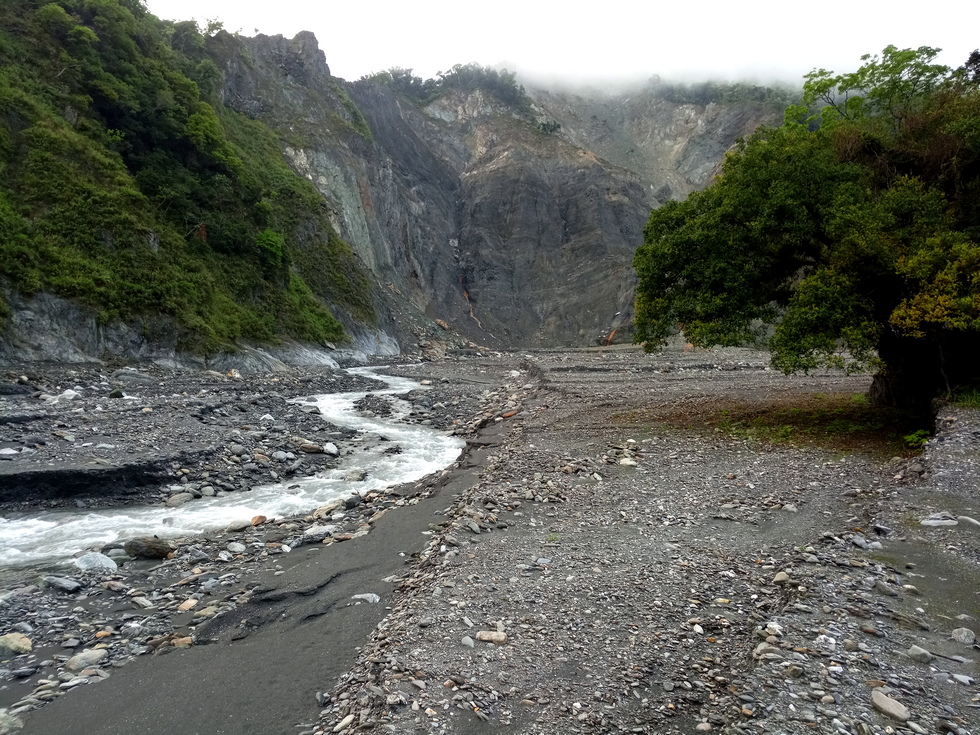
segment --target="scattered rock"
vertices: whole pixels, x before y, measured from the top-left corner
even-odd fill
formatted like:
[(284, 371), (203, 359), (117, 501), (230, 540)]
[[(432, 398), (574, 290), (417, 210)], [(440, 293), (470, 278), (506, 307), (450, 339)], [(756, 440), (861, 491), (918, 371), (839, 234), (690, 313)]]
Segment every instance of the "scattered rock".
[(73, 656), (66, 661), (64, 666), (68, 671), (75, 672), (79, 672), (87, 668), (97, 666), (106, 660), (109, 654), (108, 650), (104, 649), (93, 649), (84, 651)]
[(911, 714), (908, 708), (904, 705), (886, 694), (881, 687), (872, 689), (872, 703), (874, 708), (889, 718), (902, 723), (906, 722), (911, 718)]
[(154, 536), (152, 537), (141, 537), (128, 540), (123, 544), (123, 549), (128, 555), (136, 558), (151, 559), (166, 559), (174, 552), (170, 542)]
[(13, 632), (0, 636), (0, 655), (7, 654), (19, 655), (31, 652), (33, 645), (31, 639), (22, 633), (17, 632)]

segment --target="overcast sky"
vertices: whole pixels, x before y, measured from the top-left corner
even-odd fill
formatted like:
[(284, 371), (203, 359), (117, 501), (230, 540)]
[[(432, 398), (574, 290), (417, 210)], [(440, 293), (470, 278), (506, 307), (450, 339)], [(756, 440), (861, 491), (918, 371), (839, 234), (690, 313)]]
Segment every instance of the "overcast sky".
[(842, 72), (855, 69), (864, 53), (876, 53), (890, 43), (902, 48), (927, 45), (944, 49), (940, 62), (959, 67), (980, 43), (980, 5), (971, 0), (912, 3), (905, 0), (824, 0), (820, 2), (750, 2), (670, 0), (602, 0), (584, 3), (501, 0), (477, 3), (464, 0), (323, 0), (146, 0), (150, 11), (170, 20), (220, 20), (228, 31), (252, 35), (257, 32), (292, 36), (302, 29), (315, 32), (333, 74), (349, 80), (395, 66), (413, 69), (418, 76), (430, 77), (458, 62), (502, 66), (526, 76), (553, 76), (579, 81), (643, 78), (656, 74), (669, 78), (679, 77), (800, 81), (802, 75), (816, 66)]

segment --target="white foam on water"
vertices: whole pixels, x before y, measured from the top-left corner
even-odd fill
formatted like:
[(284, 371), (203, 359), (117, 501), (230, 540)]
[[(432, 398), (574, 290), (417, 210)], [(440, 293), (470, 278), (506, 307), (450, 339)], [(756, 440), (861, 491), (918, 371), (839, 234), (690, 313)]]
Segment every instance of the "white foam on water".
[[(149, 506), (94, 510), (61, 510), (35, 513), (12, 519), (0, 519), (0, 567), (28, 567), (49, 568), (60, 563), (70, 563), (71, 557), (80, 550), (140, 536), (155, 535), (165, 538), (198, 535), (226, 527), (230, 522), (260, 515), (282, 517), (306, 513), (331, 500), (356, 492), (363, 493), (417, 480), (446, 467), (458, 458), (465, 442), (430, 427), (403, 423), (410, 405), (392, 397), (395, 410), (389, 418), (360, 416), (353, 405), (368, 394), (390, 396), (421, 387), (416, 381), (377, 373), (378, 368), (361, 367), (348, 370), (352, 374), (383, 380), (387, 388), (368, 391), (298, 397), (291, 402), (317, 406), (327, 422), (357, 431), (365, 437), (376, 434), (388, 440), (379, 443), (341, 442), (342, 457), (338, 467), (315, 476), (291, 479), (286, 483), (253, 487), (252, 492), (237, 492), (194, 500), (178, 508)], [(352, 470), (364, 470), (368, 477), (359, 483), (343, 479)], [(383, 450), (398, 444), (402, 452), (388, 455)]]

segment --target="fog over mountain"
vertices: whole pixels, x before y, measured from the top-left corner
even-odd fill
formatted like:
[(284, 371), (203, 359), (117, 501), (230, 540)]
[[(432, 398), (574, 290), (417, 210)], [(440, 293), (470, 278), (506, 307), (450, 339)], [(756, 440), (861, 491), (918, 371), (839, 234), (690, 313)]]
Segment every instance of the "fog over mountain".
[(913, 18), (902, 12), (883, 12), (879, 4), (829, 0), (818, 7), (769, 2), (740, 7), (714, 0), (692, 6), (680, 3), (635, 3), (618, 0), (579, 8), (504, 0), (489, 4), (461, 4), (440, 0), (422, 0), (418, 2), (336, 3), (317, 4), (296, 0), (273, 3), (242, 3), (235, 0), (147, 0), (149, 10), (163, 18), (218, 20), (231, 32), (293, 35), (306, 29), (317, 35), (334, 74), (351, 81), (370, 73), (393, 67), (411, 68), (422, 77), (431, 77), (457, 63), (476, 62), (549, 79), (608, 81), (645, 79), (653, 74), (686, 81), (705, 79), (796, 82), (815, 66), (843, 71), (856, 67), (862, 54), (878, 52), (888, 44), (904, 47), (933, 46), (947, 50), (940, 62), (959, 66), (976, 46), (975, 23), (951, 21), (964, 16), (962, 4), (937, 2)]

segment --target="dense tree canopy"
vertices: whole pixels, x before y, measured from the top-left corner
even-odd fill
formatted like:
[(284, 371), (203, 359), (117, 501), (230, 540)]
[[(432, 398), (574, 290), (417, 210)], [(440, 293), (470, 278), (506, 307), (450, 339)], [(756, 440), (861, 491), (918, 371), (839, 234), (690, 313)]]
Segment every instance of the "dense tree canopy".
[[(178, 327), (183, 347), (205, 351), (226, 347), (239, 337), (267, 341), (286, 335), (311, 340), (343, 338), (343, 328), (322, 302), (329, 300), (360, 316), (370, 316), (366, 279), (350, 247), (332, 230), (324, 202), (312, 185), (292, 172), (283, 161), (279, 139), (267, 126), (226, 109), (218, 100), (221, 75), (195, 22), (168, 23), (149, 15), (141, 0), (5, 0), (0, 8), (0, 284), (27, 294), (45, 290), (85, 302), (106, 320), (144, 318), (153, 325), (161, 315)], [(0, 296), (0, 320), (6, 307)]]
[(701, 346), (767, 342), (775, 366), (789, 373), (825, 366), (878, 371), (870, 395), (879, 404), (925, 408), (936, 395), (977, 379), (976, 345), (980, 336), (980, 96), (975, 69), (969, 63), (957, 71), (932, 63), (939, 49), (900, 50), (890, 46), (879, 56), (866, 56), (857, 72), (839, 75), (820, 69), (807, 75), (802, 102), (787, 109), (784, 126), (760, 129), (728, 155), (716, 182), (682, 202), (671, 202), (652, 213), (635, 260), (638, 278), (635, 340), (654, 350), (679, 326), (690, 341)]
[(517, 82), (516, 74), (507, 70), (498, 70), (471, 62), (467, 64), (456, 64), (447, 71), (438, 73), (436, 78), (424, 79), (413, 74), (413, 69), (395, 68), (365, 76), (361, 80), (368, 80), (389, 86), (397, 92), (408, 97), (420, 105), (425, 105), (451, 91), (469, 92), (480, 89), (496, 97), (499, 101), (512, 106), (526, 114), (531, 114), (531, 101), (524, 88)]

